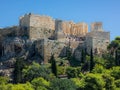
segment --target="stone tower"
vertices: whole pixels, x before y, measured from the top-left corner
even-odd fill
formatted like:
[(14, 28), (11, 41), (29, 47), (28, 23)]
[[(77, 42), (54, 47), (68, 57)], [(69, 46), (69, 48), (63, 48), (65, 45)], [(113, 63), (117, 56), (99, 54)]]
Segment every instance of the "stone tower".
[(55, 19), (54, 21), (51, 17), (47, 16), (35, 15), (30, 13), (28, 14), (23, 15), (25, 16), (20, 17), (20, 21), (19, 25), (21, 29), (20, 30), (19, 32), (21, 37), (21, 35), (25, 36), (28, 36), (29, 39), (33, 39), (34, 40), (38, 39), (42, 39), (46, 37), (47, 38), (51, 37), (51, 36), (55, 29)]
[(91, 32), (87, 33), (86, 36), (85, 44), (88, 52), (89, 54), (92, 47), (93, 51), (94, 54), (99, 54), (99, 55), (103, 53), (107, 50), (107, 46), (109, 45), (110, 41), (110, 32), (108, 32), (104, 31), (102, 27), (102, 23), (98, 22), (94, 22), (96, 23), (92, 23), (91, 26)]

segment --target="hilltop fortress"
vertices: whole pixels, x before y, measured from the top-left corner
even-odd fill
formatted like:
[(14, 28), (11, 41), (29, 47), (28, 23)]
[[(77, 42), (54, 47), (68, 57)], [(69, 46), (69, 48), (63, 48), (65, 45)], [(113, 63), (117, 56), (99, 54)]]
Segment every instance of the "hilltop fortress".
[(54, 54), (56, 58), (57, 57), (65, 57), (67, 52), (67, 47), (70, 46), (72, 54), (75, 58), (76, 60), (80, 60), (81, 56), (81, 51), (82, 49), (86, 49), (89, 54), (92, 47), (93, 51), (93, 53), (96, 54), (100, 54), (105, 52), (107, 48), (107, 46), (110, 42), (110, 33), (103, 30), (102, 23), (100, 22), (96, 22), (91, 24), (91, 30), (92, 31), (88, 32), (88, 26), (87, 24), (82, 22), (78, 23), (76, 23), (69, 21), (55, 20), (48, 16), (44, 16), (36, 15), (30, 13), (29, 14), (25, 14), (25, 15), (20, 17), (19, 24), (19, 26), (15, 26), (6, 28), (0, 29), (0, 61), (2, 62), (8, 60), (10, 60), (16, 57), (23, 57), (28, 60), (37, 60), (41, 63), (42, 62), (47, 63), (50, 58), (51, 54)]
[(110, 33), (103, 30), (102, 23), (100, 22), (96, 22), (91, 24), (91, 29), (89, 33), (88, 30), (88, 26), (87, 24), (82, 22), (78, 23), (76, 23), (69, 21), (55, 20), (48, 16), (44, 16), (36, 15), (30, 13), (28, 14), (23, 15), (25, 16), (20, 17), (19, 24), (19, 26), (16, 26), (8, 27), (0, 29), (0, 75), (7, 76), (11, 77), (11, 75), (14, 69), (13, 67), (14, 67), (15, 58), (18, 57), (22, 57), (26, 60), (31, 61), (35, 60), (40, 63), (47, 63), (51, 56), (51, 54), (54, 54), (55, 58), (60, 57), (65, 57), (67, 56), (68, 48), (69, 47), (74, 58), (75, 59), (81, 61), (81, 54), (82, 50), (86, 50), (88, 54), (90, 54), (90, 50), (93, 49), (93, 53), (97, 55), (101, 55), (102, 53), (106, 52), (107, 46), (109, 45), (110, 41)]

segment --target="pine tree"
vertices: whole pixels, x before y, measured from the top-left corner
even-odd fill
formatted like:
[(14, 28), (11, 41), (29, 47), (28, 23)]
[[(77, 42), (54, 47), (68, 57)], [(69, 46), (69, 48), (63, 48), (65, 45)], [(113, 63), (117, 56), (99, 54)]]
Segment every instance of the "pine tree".
[(52, 73), (57, 77), (57, 69), (56, 62), (54, 56), (55, 55), (52, 55), (50, 60), (51, 64)]
[(94, 60), (93, 51), (91, 47), (90, 59), (90, 72), (91, 72), (95, 65)]

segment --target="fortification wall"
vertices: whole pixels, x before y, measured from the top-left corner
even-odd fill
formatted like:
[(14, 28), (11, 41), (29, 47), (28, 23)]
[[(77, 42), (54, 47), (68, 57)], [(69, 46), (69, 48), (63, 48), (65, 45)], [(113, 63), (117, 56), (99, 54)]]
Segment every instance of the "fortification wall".
[(92, 37), (100, 39), (100, 38), (103, 39), (110, 40), (110, 32), (100, 31), (94, 31), (87, 33), (86, 37)]
[(88, 34), (88, 25), (84, 23), (76, 23), (76, 24), (72, 22), (63, 22), (62, 26), (63, 28), (63, 32), (68, 35), (82, 36), (86, 35), (87, 32)]
[[(45, 63), (49, 61), (47, 60), (50, 60), (51, 54), (54, 54), (55, 58), (59, 57), (63, 57), (67, 56), (67, 48), (69, 44), (69, 42), (63, 42), (56, 40), (49, 40), (45, 39), (44, 42), (44, 59)], [(83, 47), (83, 44), (85, 43), (81, 42), (83, 43), (72, 41), (70, 43), (70, 46), (72, 54), (76, 59), (76, 60), (80, 60), (81, 55), (80, 57), (81, 53), (80, 55), (81, 52), (81, 49), (78, 48)]]
[(55, 30), (55, 19), (54, 21), (51, 17), (47, 16), (33, 15), (31, 13), (30, 18), (30, 26), (33, 27), (39, 27), (48, 29), (53, 30)]
[[(48, 30), (55, 31), (55, 35), (53, 35), (57, 38), (56, 39), (66, 38), (65, 37), (70, 35), (77, 36), (81, 36), (81, 37), (86, 35), (87, 32), (88, 34), (88, 25), (85, 23), (80, 23), (68, 22), (60, 20), (55, 20), (48, 16), (43, 16), (31, 14), (28, 14), (24, 15), (24, 16), (20, 18), (20, 24), (21, 30), (19, 31), (23, 34), (20, 35), (24, 34), (28, 35), (30, 38), (41, 38), (41, 39), (44, 37), (41, 37), (46, 35), (42, 35), (43, 34), (42, 32), (47, 29)], [(40, 30), (42, 29), (43, 31)], [(41, 33), (42, 33), (41, 35), (40, 33)]]
[(58, 39), (62, 39), (65, 38), (63, 39), (70, 37), (71, 36), (80, 37), (84, 37), (88, 32), (88, 25), (85, 23), (81, 23), (67, 22), (60, 20), (56, 20), (55, 23), (55, 31), (56, 29), (55, 33), (56, 31), (55, 35), (56, 33), (56, 38)]
[(25, 14), (25, 15), (20, 17), (19, 26), (22, 27), (29, 27), (30, 25), (30, 14)]
[(107, 49), (108, 44), (109, 46), (110, 40), (110, 33), (109, 32), (105, 32), (101, 31), (103, 32), (99, 31), (93, 31), (95, 32), (91, 31), (93, 32), (88, 33), (86, 37), (86, 41), (84, 42), (86, 42), (86, 46), (88, 50), (89, 54), (90, 52), (91, 47), (93, 49), (95, 54), (100, 54), (106, 51)]
[(54, 34), (54, 31), (46, 28), (36, 27), (38, 28), (34, 27), (30, 27), (29, 30), (30, 28), (29, 33), (29, 39), (34, 39), (34, 40), (48, 38), (52, 38)]
[(94, 22), (96, 23), (92, 23), (91, 26), (91, 31), (103, 31), (103, 29), (102, 22)]

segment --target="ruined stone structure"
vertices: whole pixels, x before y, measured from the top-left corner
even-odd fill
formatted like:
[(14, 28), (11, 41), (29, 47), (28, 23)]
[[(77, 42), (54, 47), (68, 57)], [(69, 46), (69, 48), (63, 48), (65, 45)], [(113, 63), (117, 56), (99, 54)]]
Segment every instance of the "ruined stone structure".
[(29, 14), (25, 14), (24, 16), (20, 17), (20, 26), (19, 24), (20, 28), (19, 35), (22, 36), (20, 35), (25, 35), (27, 36), (28, 34), (29, 39), (41, 39), (45, 37), (48, 38), (52, 37), (55, 33), (56, 34), (55, 38), (56, 36), (56, 39), (64, 38), (61, 35), (71, 36), (69, 35), (77, 36), (83, 36), (81, 37), (85, 36), (88, 31), (88, 25), (84, 23), (77, 23), (77, 24), (73, 22), (67, 22), (60, 20), (55, 20), (48, 16), (44, 16)]
[(102, 23), (100, 22), (95, 22), (97, 23), (92, 23), (91, 26), (91, 31), (103, 31)]
[(85, 43), (87, 44), (85, 44), (88, 51), (89, 53), (91, 48), (92, 48), (95, 55), (96, 54), (101, 54), (105, 52), (107, 48), (108, 44), (109, 46), (110, 40), (110, 32), (106, 32), (103, 30), (102, 23), (100, 22), (95, 22), (97, 23), (92, 23), (91, 26), (91, 32), (87, 33)]
[(56, 19), (56, 20), (48, 16), (44, 16), (36, 15), (30, 13), (28, 14), (23, 15), (25, 16), (20, 17), (19, 26), (10, 27), (6, 28), (0, 29), (0, 58), (1, 66), (2, 66), (4, 61), (6, 61), (14, 59), (16, 57), (23, 57), (27, 60), (36, 60), (41, 63), (47, 63), (51, 56), (51, 54), (54, 54), (55, 57), (65, 57), (67, 52), (67, 48), (69, 44), (72, 51), (72, 54), (75, 58), (76, 60), (80, 60), (81, 50), (86, 48), (89, 54), (91, 47), (93, 50), (94, 54), (100, 54), (106, 51), (107, 45), (108, 45), (110, 41), (110, 37), (109, 32), (105, 32), (102, 27), (102, 23), (101, 22), (93, 23), (91, 25), (91, 30), (92, 31), (88, 32), (88, 26), (87, 24), (82, 22), (78, 23), (76, 23), (69, 21), (65, 21)]

